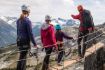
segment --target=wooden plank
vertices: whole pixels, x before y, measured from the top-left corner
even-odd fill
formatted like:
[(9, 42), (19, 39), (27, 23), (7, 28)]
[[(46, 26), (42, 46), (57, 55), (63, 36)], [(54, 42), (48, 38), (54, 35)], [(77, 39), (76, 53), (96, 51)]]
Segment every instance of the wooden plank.
[(100, 43), (98, 43), (95, 45), (94, 45), (90, 48), (85, 51), (87, 51), (85, 55), (85, 57), (89, 56), (90, 55), (96, 51), (104, 46), (104, 44), (99, 42)]
[[(73, 64), (77, 62), (76, 60), (71, 60), (73, 61), (65, 61), (64, 63), (64, 67), (66, 67)], [(58, 65), (54, 66), (52, 70), (62, 70), (63, 68), (63, 66), (56, 66)]]
[[(75, 60), (67, 60), (65, 61), (64, 62), (64, 66), (58, 66), (58, 65), (53, 66), (52, 70), (62, 70), (63, 68), (64, 67), (65, 68), (69, 66), (71, 66), (79, 61)], [(90, 48), (85, 51), (87, 51), (85, 55), (85, 57), (87, 57), (93, 53), (97, 50), (103, 47), (104, 45), (104, 44), (100, 42), (96, 44)], [(76, 59), (76, 58), (75, 57), (75, 59)], [(77, 57), (77, 59), (78, 59), (78, 58)]]

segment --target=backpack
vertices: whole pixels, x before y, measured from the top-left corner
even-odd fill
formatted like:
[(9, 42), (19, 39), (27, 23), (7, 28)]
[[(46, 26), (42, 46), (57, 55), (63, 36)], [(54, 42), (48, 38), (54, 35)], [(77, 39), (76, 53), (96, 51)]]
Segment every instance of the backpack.
[(90, 13), (90, 11), (86, 10), (84, 10), (81, 16), (82, 16), (82, 26), (86, 28), (94, 27), (93, 19)]

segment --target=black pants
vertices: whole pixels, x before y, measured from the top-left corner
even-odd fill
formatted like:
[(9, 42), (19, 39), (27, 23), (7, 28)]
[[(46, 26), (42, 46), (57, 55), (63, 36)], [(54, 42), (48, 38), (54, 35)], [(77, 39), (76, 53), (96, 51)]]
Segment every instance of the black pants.
[(50, 48), (45, 48), (46, 55), (43, 62), (42, 70), (48, 70), (49, 62), (50, 57), (53, 47), (48, 47)]
[[(85, 43), (87, 40), (88, 35), (86, 35), (90, 32), (87, 30), (86, 31), (80, 32), (79, 31), (78, 38), (78, 42), (77, 40), (78, 44), (78, 53), (80, 57), (84, 57), (86, 49), (86, 45), (88, 44)], [(84, 48), (81, 48), (81, 45), (83, 39), (83, 44), (82, 47)], [(81, 51), (81, 49), (82, 49), (82, 50)]]
[(64, 53), (63, 46), (62, 45), (58, 45), (58, 52), (59, 50), (57, 62), (60, 63), (62, 59), (65, 52)]
[[(17, 64), (17, 69), (15, 70), (26, 70), (26, 61), (28, 50), (30, 47), (29, 45), (22, 45), (24, 46), (19, 46), (20, 54), (19, 60)], [(23, 51), (22, 52), (22, 50), (23, 50)]]

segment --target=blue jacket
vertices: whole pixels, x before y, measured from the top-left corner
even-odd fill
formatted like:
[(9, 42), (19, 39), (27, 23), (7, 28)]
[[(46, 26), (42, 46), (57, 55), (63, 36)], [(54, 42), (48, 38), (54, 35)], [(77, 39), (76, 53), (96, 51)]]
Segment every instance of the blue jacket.
[(32, 31), (31, 20), (30, 22), (29, 18), (26, 17), (22, 20), (18, 19), (17, 22), (17, 38), (21, 39), (23, 43), (24, 41), (25, 44), (29, 44), (30, 42), (31, 40), (34, 45), (35, 47), (36, 45), (33, 35)]

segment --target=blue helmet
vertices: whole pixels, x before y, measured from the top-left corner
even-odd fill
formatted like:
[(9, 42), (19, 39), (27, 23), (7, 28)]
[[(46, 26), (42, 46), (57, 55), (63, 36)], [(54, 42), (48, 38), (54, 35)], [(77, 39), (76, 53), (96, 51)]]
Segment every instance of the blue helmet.
[(56, 30), (61, 30), (61, 26), (59, 25), (57, 25), (55, 26)]

